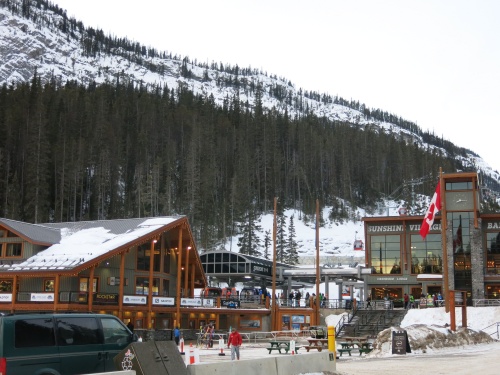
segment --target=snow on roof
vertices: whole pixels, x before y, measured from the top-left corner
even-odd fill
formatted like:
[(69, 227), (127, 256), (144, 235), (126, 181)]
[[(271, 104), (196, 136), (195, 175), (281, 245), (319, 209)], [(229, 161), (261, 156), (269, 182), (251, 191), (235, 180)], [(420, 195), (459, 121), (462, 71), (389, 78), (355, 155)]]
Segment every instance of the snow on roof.
[(61, 235), (61, 241), (44, 250), (20, 263), (12, 265), (7, 270), (12, 271), (35, 270), (66, 269), (70, 269), (89, 261), (156, 231), (162, 227), (171, 223), (180, 218), (176, 217), (160, 217), (146, 219), (136, 224), (135, 228), (131, 228), (123, 233), (113, 233), (111, 229), (106, 229), (102, 226), (98, 226), (91, 228), (80, 229), (77, 227), (66, 227), (60, 229)]

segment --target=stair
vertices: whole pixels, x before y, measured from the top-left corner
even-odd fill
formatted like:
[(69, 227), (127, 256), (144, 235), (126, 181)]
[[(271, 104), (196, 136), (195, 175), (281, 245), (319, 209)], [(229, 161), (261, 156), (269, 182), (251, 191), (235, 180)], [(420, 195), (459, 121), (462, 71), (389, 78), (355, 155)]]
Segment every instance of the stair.
[(399, 326), (407, 312), (405, 309), (392, 309), (390, 310), (357, 310), (352, 318), (350, 322), (344, 324), (340, 332), (337, 336), (340, 337), (345, 336), (352, 337), (363, 336), (376, 337), (378, 333), (392, 326)]

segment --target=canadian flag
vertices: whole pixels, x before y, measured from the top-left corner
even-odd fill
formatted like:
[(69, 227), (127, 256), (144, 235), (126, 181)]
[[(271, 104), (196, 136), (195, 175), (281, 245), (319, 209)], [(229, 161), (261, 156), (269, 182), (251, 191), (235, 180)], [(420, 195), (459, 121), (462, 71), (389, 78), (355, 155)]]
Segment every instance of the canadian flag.
[(420, 229), (420, 233), (423, 239), (425, 239), (434, 221), (437, 212), (441, 210), (441, 198), (440, 181), (439, 181), (429, 207), (426, 213), (424, 218)]

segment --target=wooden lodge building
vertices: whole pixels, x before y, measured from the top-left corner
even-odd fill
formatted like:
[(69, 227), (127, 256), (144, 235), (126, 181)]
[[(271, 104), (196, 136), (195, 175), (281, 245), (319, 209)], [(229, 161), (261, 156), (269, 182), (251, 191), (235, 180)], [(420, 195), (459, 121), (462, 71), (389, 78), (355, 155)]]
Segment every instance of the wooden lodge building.
[(228, 329), (235, 326), (248, 331), (267, 331), (293, 328), (298, 322), (302, 328), (319, 323), (319, 310), (308, 307), (291, 309), (287, 307), (272, 309), (268, 298), (264, 304), (231, 308), (223, 298), (202, 298), (194, 295), (195, 289), (208, 287), (204, 267), (210, 267), (210, 260), (213, 256), (215, 270), (229, 268), (234, 281), (239, 271), (240, 277), (254, 279), (265, 277), (268, 287), (272, 272), (272, 265), (261, 263), (269, 261), (251, 259), (235, 253), (206, 255), (206, 264), (202, 264), (186, 216), (77, 222), (32, 224), (0, 218), (0, 312), (8, 313), (31, 312), (55, 312), (76, 311), (114, 314), (126, 323), (131, 322), (136, 329), (170, 330), (177, 325), (186, 330), (195, 330), (203, 325), (211, 323), (218, 329)]

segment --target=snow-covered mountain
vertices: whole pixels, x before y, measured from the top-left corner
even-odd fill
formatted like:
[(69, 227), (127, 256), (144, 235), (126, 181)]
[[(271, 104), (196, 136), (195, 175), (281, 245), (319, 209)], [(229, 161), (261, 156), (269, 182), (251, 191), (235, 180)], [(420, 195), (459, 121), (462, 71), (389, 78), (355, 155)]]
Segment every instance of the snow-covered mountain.
[[(341, 105), (346, 102), (325, 94), (308, 92), (295, 86), (290, 80), (274, 76), (255, 69), (224, 66), (220, 64), (199, 64), (171, 53), (157, 51), (121, 37), (105, 37), (102, 31), (84, 27), (81, 22), (67, 16), (66, 12), (49, 2), (42, 0), (0, 0), (0, 84), (13, 84), (30, 81), (36, 73), (43, 81), (54, 80), (62, 84), (71, 79), (84, 84), (124, 81), (150, 88), (166, 86), (170, 89), (187, 88), (197, 94), (212, 98), (220, 106), (237, 96), (241, 102), (253, 109), (257, 100), (255, 87), (261, 87), (263, 109), (278, 111), (293, 117), (313, 113), (320, 117), (347, 122), (361, 129), (367, 127), (390, 133), (420, 147), (430, 149), (436, 147), (424, 143), (422, 137), (416, 133), (392, 123), (378, 120), (365, 114), (364, 105), (356, 106)], [(466, 151), (466, 157), (461, 157), (464, 165), (477, 169), (499, 181), (500, 175), (475, 153)]]

